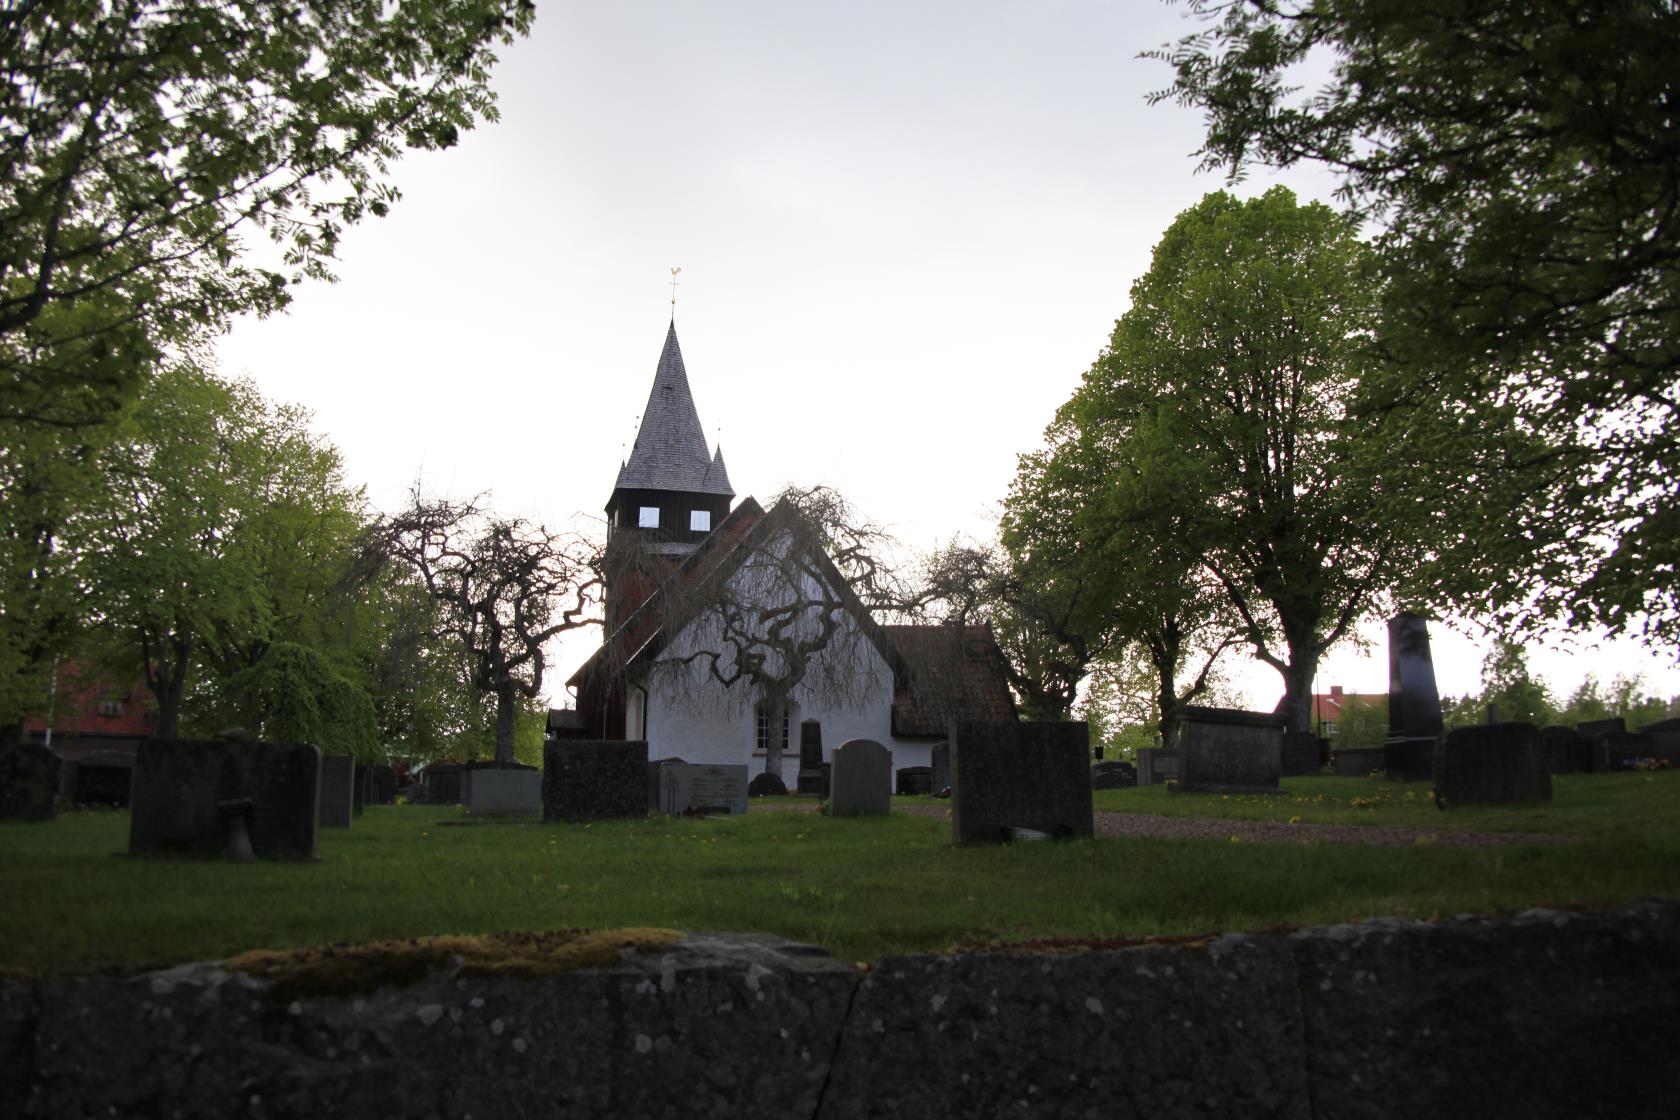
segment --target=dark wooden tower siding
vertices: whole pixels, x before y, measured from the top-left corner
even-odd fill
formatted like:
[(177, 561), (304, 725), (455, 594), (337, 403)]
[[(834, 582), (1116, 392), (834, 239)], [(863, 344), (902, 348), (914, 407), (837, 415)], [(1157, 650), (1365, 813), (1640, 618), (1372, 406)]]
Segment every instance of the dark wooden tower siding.
[(720, 449), (709, 451), (692, 396), (673, 322), (667, 335), (633, 449), (621, 468), (605, 509), (609, 525), (609, 563), (605, 614), (609, 634), (727, 517), (734, 496)]

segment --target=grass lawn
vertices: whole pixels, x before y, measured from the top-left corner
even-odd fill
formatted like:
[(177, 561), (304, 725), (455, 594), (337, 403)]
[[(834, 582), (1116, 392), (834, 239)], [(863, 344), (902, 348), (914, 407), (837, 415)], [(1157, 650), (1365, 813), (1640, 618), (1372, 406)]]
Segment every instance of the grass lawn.
[(318, 863), (256, 863), (127, 858), (127, 813), (67, 813), (51, 824), (0, 824), (0, 973), (45, 974), (126, 971), (226, 956), (246, 949), (449, 933), (633, 926), (765, 931), (826, 946), (842, 959), (869, 961), (885, 954), (943, 950), (957, 943), (1061, 937), (1175, 934), (1313, 924), (1381, 915), (1432, 916), (1549, 906), (1613, 906), (1639, 895), (1680, 895), (1680, 772), (1557, 778), (1554, 804), (1530, 809), (1439, 812), (1423, 786), (1334, 778), (1288, 779), (1285, 795), (1267, 798), (1176, 795), (1159, 788), (1097, 793), (1098, 810), (1421, 828), (1573, 833), (1582, 842), (1477, 848), (1240, 844), (1209, 840), (1123, 839), (959, 849), (949, 843), (949, 822), (936, 817), (834, 820), (809, 814), (759, 811), (728, 820), (659, 819), (586, 825), (470, 824), (435, 806), (371, 807), (350, 831), (323, 832)]

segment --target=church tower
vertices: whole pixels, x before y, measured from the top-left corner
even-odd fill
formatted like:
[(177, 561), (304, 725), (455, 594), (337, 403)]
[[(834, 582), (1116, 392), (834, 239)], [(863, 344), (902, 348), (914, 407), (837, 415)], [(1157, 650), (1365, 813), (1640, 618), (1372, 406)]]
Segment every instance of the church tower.
[(621, 467), (605, 509), (609, 524), (605, 630), (610, 635), (727, 515), (733, 494), (720, 448), (710, 453), (692, 396), (673, 322), (668, 332), (631, 454)]

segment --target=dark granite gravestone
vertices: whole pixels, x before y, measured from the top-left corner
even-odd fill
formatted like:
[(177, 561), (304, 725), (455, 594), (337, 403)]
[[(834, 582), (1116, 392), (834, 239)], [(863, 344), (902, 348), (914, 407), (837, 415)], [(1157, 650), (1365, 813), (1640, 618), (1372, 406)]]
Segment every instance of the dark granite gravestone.
[(460, 803), (462, 794), (461, 779), (463, 768), (460, 763), (435, 763), (427, 768), (424, 778), (426, 786), (426, 803), (433, 805), (452, 805)]
[(661, 768), (659, 810), (672, 816), (688, 813), (719, 813), (738, 814), (747, 812), (748, 767), (744, 765), (698, 765), (681, 763), (666, 765)]
[(583, 821), (620, 818), (645, 818), (647, 814), (646, 791), (648, 768), (646, 741), (556, 740), (545, 745), (541, 787), (542, 812), (544, 821)]
[(1436, 749), (1433, 779), (1437, 804), (1448, 809), (1460, 806), (1522, 804), (1552, 801), (1552, 786), (1547, 755), (1535, 726), (1521, 721), (1456, 728), (1442, 734)]
[(958, 844), (1001, 842), (1007, 829), (1028, 829), (1056, 837), (1091, 837), (1095, 834), (1089, 763), (1089, 732), (1085, 722), (992, 722), (964, 721), (954, 724), (951, 741), (953, 841)]
[(931, 789), (935, 795), (943, 795), (951, 789), (950, 750), (948, 742), (939, 742), (932, 747), (930, 753)]
[(912, 796), (917, 795), (924, 796), (932, 794), (932, 767), (912, 767), (899, 768), (895, 778), (897, 795)]
[(892, 792), (892, 754), (885, 746), (872, 740), (852, 739), (835, 748), (831, 762), (829, 816), (884, 815), (890, 811), (890, 799)]
[(1655, 743), (1650, 737), (1642, 733), (1619, 731), (1607, 731), (1594, 736), (1590, 741), (1589, 746), (1594, 772), (1612, 772), (1630, 769), (1636, 762), (1654, 759)]
[(1418, 615), (1402, 612), (1389, 621), (1389, 727), (1384, 746), (1384, 768), (1390, 777), (1408, 781), (1427, 780), (1433, 772), (1434, 746), (1443, 726), (1439, 697), (1433, 667), (1426, 620)]
[(129, 807), (133, 774), (136, 755), (127, 751), (96, 751), (75, 762), (72, 801), (78, 805), (124, 808)]
[(65, 770), (64, 760), (54, 750), (39, 744), (23, 743), (7, 747), (0, 747), (0, 821), (49, 821), (55, 818)]
[(150, 740), (140, 743), (133, 775), (129, 851), (133, 856), (177, 853), (211, 857), (227, 853), (229, 824), (221, 805), (243, 799), (252, 801), (245, 821), (251, 848), (258, 858), (312, 858), (316, 855), (322, 755), (309, 744), (207, 741)]
[(1539, 732), (1543, 750), (1546, 756), (1549, 770), (1553, 775), (1590, 772), (1592, 761), (1590, 744), (1575, 729), (1564, 726), (1548, 726)]
[(1244, 793), (1277, 791), (1281, 767), (1284, 715), (1222, 708), (1188, 706), (1182, 709), (1178, 721), (1178, 749), (1182, 757), (1181, 779), (1175, 788), (1182, 792)]
[(800, 765), (796, 780), (796, 793), (827, 798), (829, 787), (829, 770), (823, 759), (820, 722), (815, 720), (803, 720), (800, 725)]
[(394, 768), (387, 764), (376, 764), (369, 768), (369, 782), (367, 803), (377, 805), (390, 805), (394, 803), (396, 795), (396, 774)]
[(664, 767), (671, 765), (683, 765), (685, 761), (678, 756), (650, 761), (647, 767), (647, 792), (649, 812), (657, 812), (660, 808), (661, 775)]
[(1101, 761), (1091, 767), (1091, 784), (1093, 790), (1100, 790), (1133, 788), (1138, 784), (1136, 767), (1122, 760)]
[(355, 767), (352, 783), (352, 810), (354, 818), (362, 815), (368, 800), (369, 776), (369, 767), (358, 760)]
[(1640, 729), (1640, 733), (1648, 737), (1652, 744), (1653, 756), (1667, 760), (1671, 767), (1680, 765), (1680, 719), (1669, 719), (1650, 724)]
[(1176, 749), (1154, 748), (1140, 748), (1137, 753), (1138, 786), (1145, 786), (1180, 780), (1182, 753)]
[(1623, 717), (1618, 716), (1599, 720), (1583, 721), (1577, 725), (1577, 731), (1585, 738), (1589, 740), (1603, 734), (1614, 732), (1620, 733), (1626, 731), (1625, 721)]
[(353, 793), (355, 761), (348, 756), (325, 756), (321, 759), (320, 776), (319, 825), (323, 828), (350, 828), (353, 816)]
[(1282, 737), (1281, 776), (1317, 775), (1321, 768), (1321, 742), (1314, 733), (1285, 730)]
[(1384, 769), (1386, 758), (1386, 753), (1383, 747), (1336, 749), (1332, 756), (1332, 767), (1336, 776), (1365, 778)]
[(762, 771), (753, 778), (749, 784), (748, 791), (749, 797), (784, 796), (788, 792), (784, 782), (778, 775), (769, 771)]

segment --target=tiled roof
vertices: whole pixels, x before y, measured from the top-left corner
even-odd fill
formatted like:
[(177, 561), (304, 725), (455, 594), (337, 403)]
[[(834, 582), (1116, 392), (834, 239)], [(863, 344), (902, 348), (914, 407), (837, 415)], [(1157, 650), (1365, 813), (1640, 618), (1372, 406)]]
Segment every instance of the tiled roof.
[(733, 496), (720, 448), (715, 456), (709, 451), (692, 396), (673, 322), (670, 326), (632, 451), (618, 474), (614, 489), (659, 490)]
[(951, 722), (958, 720), (1010, 721), (1019, 718), (1002, 669), (1003, 656), (988, 626), (968, 626), (960, 632), (953, 626), (888, 625), (881, 628), (889, 642), (898, 650), (906, 671), (895, 691), (892, 722), (895, 735), (944, 737)]

